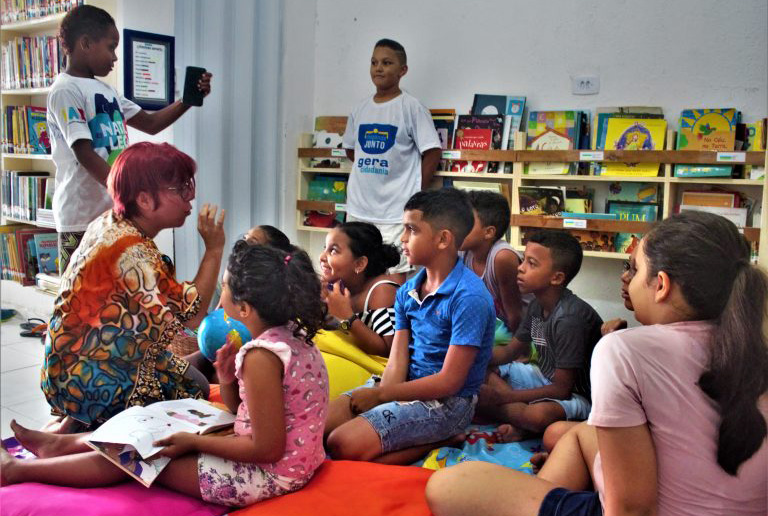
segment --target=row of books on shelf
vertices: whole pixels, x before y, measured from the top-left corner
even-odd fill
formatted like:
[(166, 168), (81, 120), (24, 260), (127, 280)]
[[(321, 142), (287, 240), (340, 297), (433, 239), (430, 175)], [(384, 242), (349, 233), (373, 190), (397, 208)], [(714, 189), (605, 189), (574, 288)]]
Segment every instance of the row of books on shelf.
[[(618, 182), (610, 184), (605, 200), (605, 212), (594, 212), (595, 194), (594, 189), (579, 187), (555, 186), (519, 186), (520, 214), (562, 217), (568, 219), (592, 219), (643, 222), (655, 222), (660, 216), (660, 205), (658, 199), (658, 185), (651, 183), (637, 183)], [(688, 190), (681, 192), (679, 203), (675, 207), (676, 212), (689, 211), (703, 211), (718, 214), (733, 222), (739, 228), (754, 226), (759, 227), (761, 211), (760, 203), (740, 192), (720, 189)], [(609, 239), (601, 238), (603, 250), (630, 253), (641, 237), (642, 233), (616, 233)]]
[(34, 228), (24, 225), (6, 225), (0, 227), (0, 278), (15, 281), (25, 286), (38, 284), (38, 278), (48, 290), (58, 289), (58, 237), (56, 232), (48, 229)]
[(66, 12), (78, 5), (82, 5), (84, 0), (2, 0), (2, 16), (1, 20), (3, 24), (12, 23), (40, 18), (51, 15)]
[(5, 42), (2, 46), (2, 74), (0, 82), (4, 90), (31, 88), (42, 88), (52, 85), (57, 75), (65, 69), (66, 58), (59, 41), (55, 36), (40, 35), (42, 36), (20, 36)]
[(51, 177), (47, 172), (7, 171), (2, 171), (2, 190), (1, 194), (2, 206), (2, 215), (13, 219), (34, 222), (53, 227), (52, 206), (52, 201), (55, 184), (55, 177)]
[(3, 153), (22, 154), (39, 154), (43, 155), (51, 153), (51, 144), (47, 122), (47, 108), (27, 105), (17, 106), (8, 105), (0, 113), (0, 144)]
[[(635, 106), (599, 107), (592, 113), (586, 110), (530, 111), (525, 114), (525, 97), (476, 94), (471, 114), (457, 115), (454, 109), (432, 109), (432, 117), (444, 150), (501, 150), (514, 148), (514, 134), (521, 130), (526, 132), (526, 150), (662, 150), (666, 148), (667, 123), (661, 107)], [(674, 146), (677, 150), (714, 151), (724, 152), (765, 150), (768, 118), (742, 125), (740, 111), (734, 108), (684, 109), (679, 116), (677, 139)], [(585, 174), (615, 176), (658, 176), (660, 168), (659, 163), (527, 163), (524, 174), (537, 175), (568, 174)], [(758, 180), (765, 174), (764, 167), (743, 166), (739, 167), (726, 163), (714, 165), (675, 165), (675, 176), (682, 177), (741, 177)], [(442, 162), (441, 169), (457, 172), (512, 172), (508, 162), (502, 171), (499, 163), (457, 159)], [(313, 147), (342, 148), (341, 136), (326, 130), (314, 132)], [(340, 167), (340, 160), (310, 160), (310, 166)]]

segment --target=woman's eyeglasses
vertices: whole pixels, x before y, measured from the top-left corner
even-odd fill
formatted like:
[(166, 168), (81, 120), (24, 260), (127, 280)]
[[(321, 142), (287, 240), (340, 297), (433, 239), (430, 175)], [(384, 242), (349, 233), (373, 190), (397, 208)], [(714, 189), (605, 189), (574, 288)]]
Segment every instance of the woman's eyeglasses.
[(168, 190), (176, 191), (181, 198), (185, 201), (191, 201), (195, 196), (195, 183), (191, 180), (186, 180), (181, 186), (177, 186), (167, 187)]

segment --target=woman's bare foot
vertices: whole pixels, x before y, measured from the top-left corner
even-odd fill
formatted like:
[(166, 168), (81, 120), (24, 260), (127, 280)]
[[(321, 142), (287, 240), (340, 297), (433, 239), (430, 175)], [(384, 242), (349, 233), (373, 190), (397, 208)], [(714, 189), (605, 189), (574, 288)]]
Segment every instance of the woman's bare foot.
[(517, 428), (510, 424), (502, 424), (497, 427), (495, 432), (498, 442), (502, 443), (515, 442), (523, 440), (527, 438), (527, 434), (524, 430)]
[(548, 452), (537, 452), (531, 456), (530, 460), (534, 474), (538, 474), (538, 473), (548, 458), (549, 454)]
[(35, 430), (28, 429), (20, 425), (13, 419), (10, 424), (15, 437), (20, 444), (39, 458), (54, 457), (70, 454), (79, 451), (84, 451), (81, 438), (82, 434), (57, 434)]
[(0, 447), (0, 486), (6, 486), (15, 483), (14, 477), (15, 467), (18, 460), (10, 455), (3, 447)]

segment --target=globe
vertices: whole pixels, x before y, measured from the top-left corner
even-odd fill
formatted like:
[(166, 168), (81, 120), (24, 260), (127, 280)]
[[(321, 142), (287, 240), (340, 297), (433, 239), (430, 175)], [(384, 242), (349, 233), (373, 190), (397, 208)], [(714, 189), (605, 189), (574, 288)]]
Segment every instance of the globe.
[(216, 351), (226, 343), (228, 338), (239, 348), (242, 344), (251, 340), (251, 336), (246, 326), (242, 323), (226, 315), (223, 309), (217, 309), (206, 316), (203, 320), (198, 330), (198, 344), (201, 351), (206, 358), (213, 362), (216, 358)]

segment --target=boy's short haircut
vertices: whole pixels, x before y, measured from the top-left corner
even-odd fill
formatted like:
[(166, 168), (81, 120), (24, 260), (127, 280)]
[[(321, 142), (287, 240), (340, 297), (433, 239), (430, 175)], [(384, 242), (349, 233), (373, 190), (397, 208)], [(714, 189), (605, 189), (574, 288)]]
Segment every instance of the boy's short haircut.
[(510, 225), (511, 211), (507, 199), (499, 193), (486, 190), (472, 190), (467, 193), (473, 208), (477, 213), (481, 223), (484, 226), (493, 226), (496, 230), (495, 241), (501, 239), (506, 233)]
[(460, 247), (474, 225), (474, 218), (471, 204), (465, 192), (454, 188), (443, 188), (438, 190), (426, 190), (418, 192), (411, 197), (405, 205), (404, 210), (420, 210), (424, 220), (437, 230), (447, 229), (452, 233), (456, 242), (456, 248)]
[(116, 25), (112, 16), (106, 11), (100, 8), (90, 5), (80, 5), (69, 11), (62, 21), (59, 30), (58, 36), (64, 48), (69, 52), (73, 51), (77, 41), (81, 36), (86, 35), (95, 40), (97, 40), (104, 36), (109, 28)]
[(378, 47), (383, 47), (388, 48), (394, 51), (398, 57), (402, 65), (407, 65), (407, 57), (406, 52), (403, 46), (399, 43), (395, 41), (390, 39), (384, 38), (376, 42), (374, 49)]
[(528, 239), (528, 243), (535, 243), (548, 248), (552, 257), (553, 265), (556, 270), (564, 273), (565, 277), (564, 286), (567, 286), (578, 273), (582, 264), (583, 252), (578, 240), (568, 232), (560, 230), (544, 230), (536, 233)]

